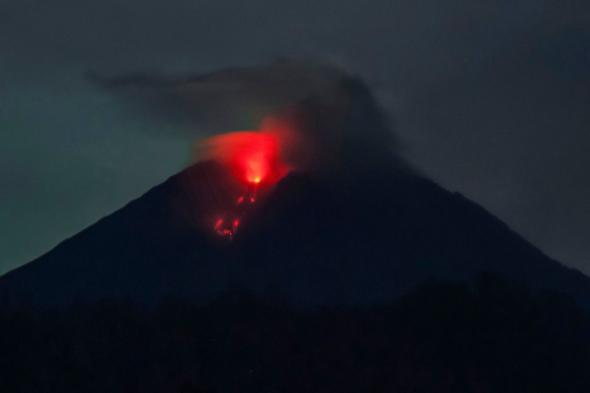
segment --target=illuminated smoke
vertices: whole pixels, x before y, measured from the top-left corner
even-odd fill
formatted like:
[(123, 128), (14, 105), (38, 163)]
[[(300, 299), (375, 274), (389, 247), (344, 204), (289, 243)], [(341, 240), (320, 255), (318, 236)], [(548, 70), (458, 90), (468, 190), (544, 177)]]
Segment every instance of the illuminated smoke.
[(273, 186), (292, 171), (311, 173), (317, 178), (342, 179), (348, 183), (377, 169), (389, 166), (405, 169), (394, 153), (394, 136), (389, 123), (367, 86), (357, 78), (340, 74), (338, 80), (324, 86), (325, 90), (315, 91), (304, 98), (268, 112), (261, 120), (258, 130), (244, 131), (221, 134), (205, 140), (200, 144), (196, 160), (212, 159), (222, 163), (237, 181), (245, 185), (239, 195), (234, 195), (235, 204), (216, 215), (214, 227), (216, 233), (225, 239), (234, 240), (238, 230), (249, 226), (246, 217), (261, 204), (268, 193), (272, 192)]
[(110, 77), (89, 73), (89, 79), (103, 87), (121, 92), (128, 97), (143, 103), (151, 116), (162, 115), (169, 121), (183, 124), (178, 127), (162, 127), (162, 132), (189, 132), (196, 138), (239, 130), (268, 129), (265, 123), (274, 122), (280, 124), (279, 128), (295, 129), (289, 136), (300, 138), (294, 143), (289, 143), (284, 152), (288, 162), (294, 162), (296, 166), (326, 173), (330, 172), (353, 173), (359, 170), (367, 170), (386, 161), (392, 162), (401, 167), (405, 166), (396, 154), (397, 142), (389, 121), (367, 85), (359, 78), (338, 67), (311, 62), (291, 60), (281, 60), (266, 66), (229, 68), (205, 74), (176, 77), (169, 77), (162, 74), (134, 73)]
[(274, 184), (288, 173), (291, 168), (284, 160), (282, 153), (283, 147), (283, 142), (279, 133), (271, 130), (261, 130), (259, 131), (241, 131), (228, 133), (209, 138), (199, 144), (200, 159), (214, 159), (227, 167), (236, 179), (247, 184)]
[[(216, 135), (198, 142), (194, 162), (214, 161), (220, 164), (231, 177), (231, 186), (194, 188), (210, 194), (210, 200), (198, 209), (207, 229), (227, 239), (233, 239), (237, 231), (245, 225), (248, 216), (281, 179), (293, 171), (304, 171), (318, 177), (342, 179), (347, 182), (385, 167), (393, 167), (402, 171), (411, 171), (397, 155), (396, 139), (388, 119), (368, 87), (361, 79), (339, 68), (295, 61), (282, 61), (268, 66), (227, 69), (204, 75), (176, 78), (142, 74), (125, 75), (112, 78), (92, 76), (92, 80), (107, 88), (121, 90), (151, 106), (149, 113), (162, 113), (177, 122), (190, 121), (177, 128), (193, 132), (196, 140), (205, 133)], [(244, 131), (226, 132), (231, 129)]]

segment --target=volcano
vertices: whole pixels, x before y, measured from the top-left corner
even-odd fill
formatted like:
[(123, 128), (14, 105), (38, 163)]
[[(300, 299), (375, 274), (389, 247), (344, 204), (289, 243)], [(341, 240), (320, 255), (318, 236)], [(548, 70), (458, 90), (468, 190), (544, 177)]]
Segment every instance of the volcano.
[(244, 289), (262, 296), (279, 296), (300, 306), (385, 304), (431, 279), (468, 283), (482, 273), (493, 273), (533, 288), (543, 288), (568, 294), (584, 307), (590, 307), (590, 279), (577, 271), (566, 267), (548, 257), (481, 207), (457, 193), (449, 192), (426, 178), (385, 165), (352, 176), (328, 177), (315, 173), (292, 172), (277, 182), (261, 201), (257, 201), (241, 218), (239, 233), (229, 242), (214, 232), (216, 212), (234, 204), (235, 192), (231, 173), (217, 161), (205, 161), (192, 166), (150, 190), (144, 195), (62, 243), (46, 254), (0, 278), (0, 297), (4, 303), (60, 306), (110, 299), (126, 300), (153, 306), (172, 296), (203, 305), (230, 289)]
[[(263, 116), (256, 130), (219, 135), (207, 140), (203, 159), (31, 262), (0, 278), (0, 303), (67, 306), (106, 300), (122, 300), (154, 306), (171, 297), (205, 305), (228, 291), (239, 289), (264, 297), (280, 298), (299, 306), (368, 305), (387, 304), (425, 282), (434, 280), (469, 283), (482, 274), (492, 273), (530, 288), (561, 292), (575, 299), (582, 307), (590, 308), (590, 278), (548, 257), (491, 214), (459, 193), (450, 192), (412, 170), (395, 154), (395, 134), (368, 87), (357, 77), (341, 75), (329, 90), (312, 94), (290, 106)], [(201, 79), (191, 82), (171, 82), (175, 90), (186, 91)]]
[(590, 387), (588, 368), (590, 361), (590, 278), (553, 261), (476, 204), (419, 176), (385, 164), (347, 177), (294, 171), (258, 194), (255, 202), (241, 202), (237, 226), (229, 216), (237, 213), (235, 195), (244, 189), (224, 163), (205, 161), (187, 168), (131, 203), (64, 242), (40, 258), (0, 278), (1, 361), (0, 390), (10, 392), (145, 392), (149, 393), (258, 392), (282, 391), (287, 392), (587, 392)]
[[(339, 75), (312, 94), (304, 93), (288, 74), (279, 73), (280, 78), (270, 78), (268, 101), (282, 108), (262, 111), (267, 120), (257, 124), (238, 123), (240, 131), (208, 138), (199, 161), (31, 262), (0, 278), (0, 392), (226, 393), (491, 392), (517, 393), (562, 392), (584, 393), (590, 391), (590, 278), (548, 257), (483, 208), (458, 193), (450, 192), (413, 170), (397, 155), (395, 133), (369, 89), (358, 78)], [(203, 78), (149, 83), (150, 94), (186, 99), (190, 114), (202, 88)], [(276, 84), (297, 85), (295, 106), (283, 109)], [(250, 71), (230, 72), (230, 81), (252, 78)], [(249, 82), (248, 95), (263, 96), (266, 89), (258, 90)], [(213, 78), (214, 82), (229, 76), (225, 72)]]

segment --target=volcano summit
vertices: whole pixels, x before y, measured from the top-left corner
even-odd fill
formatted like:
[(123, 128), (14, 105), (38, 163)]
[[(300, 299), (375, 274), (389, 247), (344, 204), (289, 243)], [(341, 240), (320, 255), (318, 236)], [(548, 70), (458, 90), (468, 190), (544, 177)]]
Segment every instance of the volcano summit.
[(392, 152), (392, 133), (371, 94), (360, 80), (348, 77), (342, 79), (333, 92), (305, 99), (263, 122), (260, 130), (215, 136), (201, 144), (202, 160), (178, 174), (131, 203), (64, 242), (40, 258), (0, 278), (0, 297), (4, 302), (61, 305), (105, 299), (123, 299), (146, 304), (157, 304), (169, 297), (183, 298), (202, 305), (230, 288), (242, 288), (258, 294), (274, 292), (298, 305), (380, 304), (393, 300), (420, 284), (431, 279), (468, 282), (482, 273), (493, 273), (533, 288), (544, 288), (567, 293), (585, 307), (590, 307), (590, 278), (553, 261), (482, 208), (457, 193), (449, 192), (405, 166)]

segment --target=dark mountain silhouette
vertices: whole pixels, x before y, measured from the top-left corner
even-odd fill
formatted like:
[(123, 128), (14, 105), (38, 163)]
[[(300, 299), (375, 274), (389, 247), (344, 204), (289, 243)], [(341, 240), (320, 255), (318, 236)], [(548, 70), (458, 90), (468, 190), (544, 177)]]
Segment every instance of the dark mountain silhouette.
[(207, 393), (311, 392), (350, 393), (425, 392), (586, 393), (590, 388), (590, 319), (568, 299), (545, 292), (533, 293), (485, 274), (469, 286), (465, 284), (431, 283), (416, 289), (387, 306), (333, 307), (315, 310), (295, 308), (274, 299), (264, 299), (239, 291), (231, 291), (205, 305), (169, 301), (151, 310), (120, 302), (102, 302), (55, 311), (0, 308), (0, 349), (0, 388), (2, 392), (19, 393), (41, 392), (48, 393), (110, 392), (133, 393)]
[(291, 173), (246, 214), (233, 241), (217, 236), (212, 225), (216, 214), (229, 206), (236, 187), (224, 169), (213, 161), (193, 165), (34, 261), (0, 278), (0, 391), (14, 393), (45, 392), (181, 393), (316, 392), (344, 393), (429, 392), (581, 393), (589, 391), (590, 337), (590, 286), (586, 277), (551, 260), (479, 206), (419, 176), (386, 165), (344, 176), (328, 176), (316, 173)]
[(570, 295), (585, 307), (590, 307), (590, 279), (550, 259), (482, 208), (458, 194), (449, 192), (425, 178), (385, 165), (343, 176), (327, 176), (310, 173), (294, 173), (283, 179), (243, 222), (235, 239), (229, 242), (216, 238), (208, 224), (209, 216), (224, 206), (232, 194), (231, 181), (222, 167), (212, 161), (197, 164), (157, 186), (138, 199), (62, 243), (42, 257), (0, 278), (0, 296), (5, 304), (65, 305), (108, 299), (118, 299), (154, 305), (169, 297), (180, 298), (203, 304), (229, 289), (244, 289), (260, 295), (279, 296), (300, 305), (381, 304), (392, 300), (428, 279), (468, 281), (482, 273), (491, 272), (529, 287), (559, 291)]
[[(273, 186), (245, 192), (230, 170), (213, 160), (190, 167), (114, 213), (67, 240), (42, 257), (0, 278), (0, 392), (89, 393), (303, 392), (320, 393), (452, 392), (579, 393), (590, 391), (590, 278), (549, 258), (492, 215), (459, 194), (452, 193), (408, 169), (395, 155), (394, 135), (367, 87), (355, 78), (346, 78), (331, 91), (306, 99), (294, 108), (293, 123), (312, 149), (297, 157), (303, 165)], [(256, 202), (243, 204), (235, 200), (240, 195)], [(145, 85), (149, 80), (142, 78), (124, 82)], [(157, 90), (161, 83), (149, 82), (146, 87)], [(186, 91), (182, 82), (175, 91)]]

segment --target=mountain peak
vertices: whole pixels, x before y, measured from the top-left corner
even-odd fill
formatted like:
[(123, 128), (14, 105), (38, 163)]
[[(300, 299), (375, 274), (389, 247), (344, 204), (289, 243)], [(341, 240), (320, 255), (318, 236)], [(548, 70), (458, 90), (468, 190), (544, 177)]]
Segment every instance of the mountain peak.
[(196, 164), (169, 179), (127, 205), (62, 243), (46, 254), (0, 279), (0, 297), (7, 302), (59, 305), (113, 298), (154, 305), (169, 297), (177, 297), (200, 303), (207, 302), (230, 288), (243, 288), (263, 295), (271, 291), (299, 305), (384, 303), (397, 297), (430, 278), (465, 282), (484, 272), (493, 272), (532, 287), (542, 287), (567, 293), (586, 306), (590, 305), (590, 279), (551, 260), (482, 208), (458, 194), (447, 191), (427, 179), (392, 168), (341, 177), (332, 177), (311, 173), (291, 173), (266, 192), (263, 198), (240, 216), (240, 230), (228, 241), (216, 233), (215, 220), (219, 214), (234, 208), (240, 189), (225, 168), (213, 160)]

